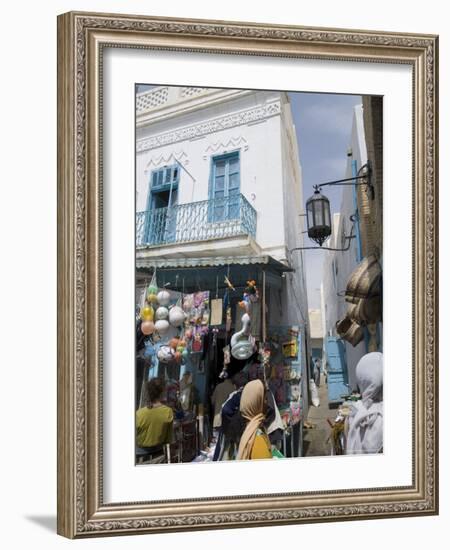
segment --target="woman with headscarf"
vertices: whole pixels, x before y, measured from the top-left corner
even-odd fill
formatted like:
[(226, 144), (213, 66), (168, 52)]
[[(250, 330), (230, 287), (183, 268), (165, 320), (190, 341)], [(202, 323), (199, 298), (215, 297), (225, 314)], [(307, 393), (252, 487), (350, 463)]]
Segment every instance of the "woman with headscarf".
[(267, 435), (264, 430), (262, 425), (265, 417), (264, 413), (265, 405), (265, 387), (261, 380), (257, 379), (251, 381), (246, 384), (242, 392), (240, 403), (240, 411), (242, 416), (247, 422), (245, 429), (240, 439), (237, 457), (238, 460), (272, 458), (271, 446)]
[(383, 448), (383, 355), (379, 352), (371, 352), (362, 357), (358, 363), (356, 369), (357, 382), (361, 395), (361, 400), (353, 403), (348, 420), (348, 430), (346, 450), (346, 454), (377, 453), (382, 452)]

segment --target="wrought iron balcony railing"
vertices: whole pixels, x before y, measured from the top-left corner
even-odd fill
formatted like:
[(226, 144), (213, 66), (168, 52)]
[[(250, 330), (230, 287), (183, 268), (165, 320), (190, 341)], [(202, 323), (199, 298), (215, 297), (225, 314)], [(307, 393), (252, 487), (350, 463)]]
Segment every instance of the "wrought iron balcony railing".
[(224, 238), (241, 235), (256, 236), (256, 211), (242, 194), (232, 196), (178, 205), (140, 212), (136, 213), (136, 246), (158, 246), (164, 244), (190, 242)]

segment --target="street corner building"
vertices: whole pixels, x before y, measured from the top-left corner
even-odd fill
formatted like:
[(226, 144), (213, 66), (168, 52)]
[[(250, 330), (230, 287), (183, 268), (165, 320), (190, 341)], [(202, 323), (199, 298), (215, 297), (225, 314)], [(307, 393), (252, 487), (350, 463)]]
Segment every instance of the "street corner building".
[(217, 405), (218, 388), (224, 391), (238, 373), (245, 372), (246, 380), (262, 378), (270, 389), (277, 411), (280, 452), (285, 456), (302, 456), (302, 423), (308, 410), (309, 350), (309, 321), (303, 255), (288, 252), (303, 245), (304, 222), (301, 172), (296, 134), (288, 94), (284, 92), (161, 86), (138, 89), (136, 98), (136, 410), (145, 406), (148, 381), (156, 377), (164, 379), (165, 387), (161, 401), (173, 410), (173, 434), (167, 444), (164, 461), (181, 462), (212, 460), (217, 433), (214, 410)]

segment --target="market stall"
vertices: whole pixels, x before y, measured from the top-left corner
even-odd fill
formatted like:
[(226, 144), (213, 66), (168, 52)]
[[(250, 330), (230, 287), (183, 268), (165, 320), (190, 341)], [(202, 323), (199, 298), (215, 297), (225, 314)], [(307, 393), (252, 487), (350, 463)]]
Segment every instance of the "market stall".
[(136, 337), (137, 359), (136, 364), (137, 408), (146, 404), (145, 386), (149, 379), (159, 377), (166, 381), (165, 401), (174, 411), (174, 437), (166, 460), (185, 462), (212, 455), (214, 440), (212, 421), (211, 398), (214, 389), (220, 381), (231, 377), (244, 368), (249, 380), (259, 376), (273, 395), (282, 419), (284, 430), (281, 447), (284, 456), (297, 456), (301, 455), (302, 381), (306, 360), (304, 356), (304, 333), (302, 324), (292, 325), (269, 325), (272, 315), (267, 282), (271, 281), (272, 290), (289, 268), (266, 256), (257, 263), (254, 259), (245, 263), (228, 263), (221, 265), (167, 265), (142, 269), (138, 273), (137, 286)]

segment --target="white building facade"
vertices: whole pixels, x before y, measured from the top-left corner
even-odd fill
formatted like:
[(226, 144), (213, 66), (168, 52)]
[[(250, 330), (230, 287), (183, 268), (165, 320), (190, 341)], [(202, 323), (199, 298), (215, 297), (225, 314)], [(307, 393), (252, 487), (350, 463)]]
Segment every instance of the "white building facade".
[[(308, 319), (304, 274), (300, 255), (288, 253), (291, 249), (302, 245), (303, 219), (301, 215), (303, 202), (300, 166), (296, 138), (288, 96), (282, 92), (249, 91), (174, 87), (159, 87), (137, 95), (136, 174), (137, 247), (137, 266), (156, 264), (164, 260), (182, 260), (215, 257), (270, 257), (295, 271), (286, 271), (281, 303), (272, 312), (280, 311), (289, 324)], [(267, 300), (279, 301), (278, 292)]]
[[(137, 301), (148, 279), (147, 274), (156, 269), (159, 275), (158, 282), (170, 282), (170, 288), (185, 292), (204, 288), (207, 280), (211, 291), (220, 297), (224, 296), (223, 281), (226, 273), (237, 288), (244, 286), (247, 278), (253, 278), (257, 267), (259, 289), (263, 305), (257, 338), (264, 340), (271, 327), (299, 328), (299, 369), (301, 368), (304, 406), (307, 410), (307, 382), (308, 308), (304, 270), (301, 254), (289, 252), (303, 245), (304, 203), (297, 141), (288, 94), (281, 92), (161, 86), (152, 88), (136, 95), (136, 235)], [(233, 316), (234, 330), (240, 325), (237, 311)]]

